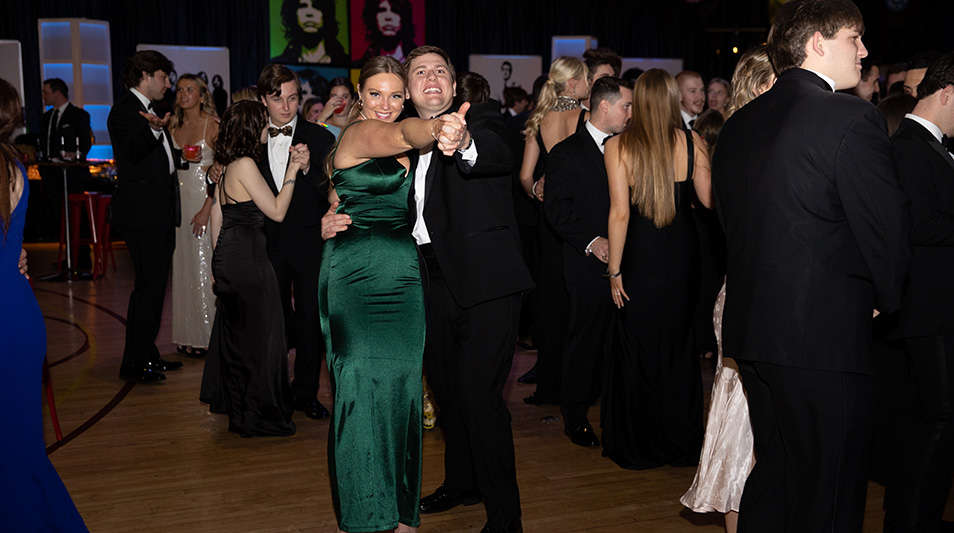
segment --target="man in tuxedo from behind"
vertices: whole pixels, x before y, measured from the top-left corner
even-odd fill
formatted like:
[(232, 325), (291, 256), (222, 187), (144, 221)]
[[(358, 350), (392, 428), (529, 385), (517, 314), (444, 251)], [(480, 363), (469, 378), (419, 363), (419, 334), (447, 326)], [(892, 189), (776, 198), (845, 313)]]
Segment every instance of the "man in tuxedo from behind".
[[(328, 209), (328, 184), (322, 164), (334, 143), (334, 136), (326, 129), (301, 119), (298, 115), (301, 85), (297, 75), (285, 66), (270, 63), (261, 72), (257, 85), (261, 101), (267, 107), (269, 131), (265, 158), (258, 163), (260, 172), (273, 193), (278, 196), (289, 158), (289, 149), (291, 145), (306, 144), (311, 155), (309, 167), (299, 170), (298, 184), (283, 222), (265, 221), (267, 251), (277, 277), (283, 306), (286, 336), (290, 347), (296, 348), (292, 387), (295, 395), (295, 408), (313, 419), (329, 418), (328, 410), (317, 400), (321, 362), (324, 346), (318, 322), (318, 281), (323, 243), (321, 236), (321, 217)], [(294, 307), (291, 299), (294, 292)]]
[(587, 417), (588, 408), (595, 399), (600, 382), (599, 372), (608, 347), (607, 336), (614, 306), (609, 290), (606, 268), (608, 257), (607, 223), (609, 214), (609, 193), (603, 154), (605, 140), (625, 129), (632, 116), (633, 83), (614, 77), (604, 77), (595, 81), (590, 94), (591, 114), (583, 129), (556, 145), (551, 152), (544, 207), (548, 220), (563, 241), (564, 261), (564, 274), (570, 307), (569, 327), (563, 371), (561, 403), (565, 432), (573, 443), (582, 446), (599, 447), (599, 441)]
[[(433, 494), (420, 498), (421, 514), (434, 513), (484, 501), (488, 520), (481, 533), (522, 533), (521, 516), (510, 415), (501, 393), (511, 369), (522, 292), (534, 286), (522, 258), (511, 193), (512, 156), (505, 139), (505, 129), (498, 102), (493, 100), (472, 106), (466, 116), (467, 130), (452, 158), (430, 149), (410, 154), (415, 178), (408, 202), (414, 220), (412, 233), (418, 245), (428, 319), (424, 358), (428, 382), (436, 396), (445, 440), (445, 480)], [(419, 117), (426, 118), (452, 112), (456, 86), (454, 69), (446, 52), (435, 46), (420, 46), (409, 53), (405, 60), (410, 98)], [(322, 220), (322, 237), (330, 238), (351, 223), (346, 214), (335, 214), (332, 207)]]
[(175, 244), (175, 230), (181, 219), (178, 182), (174, 164), (177, 160), (166, 126), (169, 120), (168, 113), (161, 117), (155, 114), (153, 103), (161, 99), (170, 86), (168, 74), (173, 68), (172, 63), (159, 52), (143, 49), (127, 59), (123, 71), (123, 83), (127, 90), (111, 109), (107, 122), (117, 168), (117, 187), (112, 200), (112, 226), (124, 239), (131, 256), (135, 274), (134, 286), (128, 305), (125, 342), (120, 378), (137, 383), (164, 380), (163, 372), (181, 367), (182, 362), (162, 360), (155, 342), (159, 331), (168, 275)]
[(795, 0), (780, 7), (768, 37), (768, 53), (779, 78), (773, 88), (735, 113), (722, 129), (714, 159), (713, 181), (718, 211), (727, 235), (728, 263), (723, 324), (724, 351), (736, 358), (748, 398), (757, 462), (745, 485), (740, 507), (739, 531), (860, 531), (862, 527), (874, 410), (875, 381), (871, 359), (872, 317), (875, 309), (887, 313), (898, 309), (910, 254), (910, 203), (899, 187), (883, 117), (869, 102), (832, 91), (852, 87), (860, 81), (861, 59), (868, 54), (860, 38), (864, 28), (861, 12), (851, 0)]
[(888, 533), (938, 531), (954, 475), (954, 303), (954, 181), (954, 159), (942, 144), (942, 136), (954, 136), (954, 53), (947, 53), (929, 67), (917, 87), (918, 101), (912, 113), (906, 115), (892, 140), (901, 186), (911, 199), (913, 256), (900, 311), (900, 330), (912, 375), (909, 403), (914, 407), (895, 433), (898, 444), (893, 455), (894, 469), (886, 483), (884, 531)]

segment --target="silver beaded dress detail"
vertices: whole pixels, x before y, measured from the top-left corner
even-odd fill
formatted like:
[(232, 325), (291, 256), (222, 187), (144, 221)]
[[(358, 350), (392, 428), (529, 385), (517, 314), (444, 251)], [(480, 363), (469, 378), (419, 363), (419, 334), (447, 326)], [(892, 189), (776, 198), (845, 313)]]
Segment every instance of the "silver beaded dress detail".
[[(172, 343), (179, 345), (206, 349), (209, 343), (215, 310), (215, 297), (212, 291), (211, 263), (212, 255), (211, 233), (207, 230), (200, 238), (194, 235), (191, 219), (202, 207), (207, 196), (206, 173), (201, 169), (213, 163), (213, 151), (206, 141), (205, 132), (209, 121), (207, 117), (202, 141), (198, 144), (201, 148), (201, 162), (188, 164), (188, 168), (177, 170), (180, 187), (182, 221), (180, 227), (176, 228), (176, 245), (173, 257), (172, 274)], [(177, 149), (182, 148), (172, 139)]]

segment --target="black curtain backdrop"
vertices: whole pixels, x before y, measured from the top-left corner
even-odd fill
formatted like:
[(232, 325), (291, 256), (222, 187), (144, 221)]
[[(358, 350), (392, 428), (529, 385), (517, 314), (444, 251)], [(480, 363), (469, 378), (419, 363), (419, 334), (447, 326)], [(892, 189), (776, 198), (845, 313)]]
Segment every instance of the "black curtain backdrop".
[[(686, 68), (699, 71), (706, 79), (715, 76), (730, 77), (738, 56), (730, 51), (734, 45), (741, 51), (765, 40), (769, 23), (769, 0), (638, 0), (593, 2), (550, 0), (427, 0), (426, 41), (446, 49), (459, 70), (465, 70), (469, 54), (541, 54), (545, 65), (549, 64), (552, 35), (592, 35), (624, 57), (683, 58)], [(259, 71), (268, 61), (268, 0), (5, 0), (0, 19), (0, 39), (13, 39), (22, 42), (28, 125), (36, 132), (42, 110), (37, 19), (85, 17), (110, 22), (115, 97), (121, 94), (121, 74), (124, 61), (139, 43), (202, 46), (224, 46), (230, 48), (231, 92), (256, 82)], [(948, 31), (954, 19), (954, 1), (910, 0), (901, 12), (892, 11), (887, 5), (903, 3), (896, 0), (856, 0), (866, 20), (865, 43), (873, 57), (884, 63), (903, 61), (920, 50), (950, 51), (954, 46), (954, 32)]]

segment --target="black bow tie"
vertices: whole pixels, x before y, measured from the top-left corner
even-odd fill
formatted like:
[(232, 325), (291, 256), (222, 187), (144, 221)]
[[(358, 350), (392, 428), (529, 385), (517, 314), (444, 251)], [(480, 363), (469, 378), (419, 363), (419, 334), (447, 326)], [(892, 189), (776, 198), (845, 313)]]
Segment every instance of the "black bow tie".
[(940, 141), (942, 145), (949, 149), (951, 148), (949, 143), (950, 139), (950, 138), (945, 135), (942, 135), (941, 141)]
[(604, 147), (608, 140), (620, 134), (616, 133), (616, 134), (612, 134), (605, 137), (604, 138), (601, 143)]
[(281, 128), (269, 127), (268, 132), (269, 136), (273, 138), (280, 134), (288, 136), (292, 136), (292, 125), (287, 125)]

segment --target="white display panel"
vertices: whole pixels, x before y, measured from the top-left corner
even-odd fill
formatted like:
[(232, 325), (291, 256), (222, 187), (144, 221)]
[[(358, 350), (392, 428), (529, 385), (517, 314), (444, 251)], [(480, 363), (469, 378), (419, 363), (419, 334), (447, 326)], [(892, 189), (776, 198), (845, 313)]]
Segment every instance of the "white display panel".
[(503, 103), (503, 98), (502, 94), (504, 87), (519, 86), (529, 94), (531, 93), (534, 80), (543, 73), (542, 60), (541, 56), (527, 55), (483, 55), (471, 54), (469, 58), (469, 70), (480, 74), (489, 81), (491, 92), (491, 97)]

